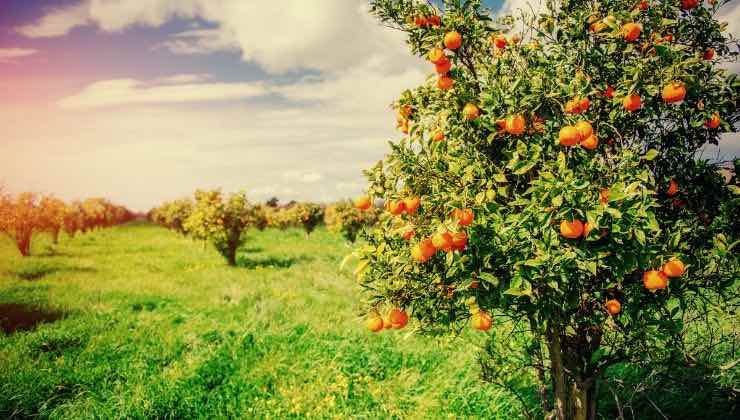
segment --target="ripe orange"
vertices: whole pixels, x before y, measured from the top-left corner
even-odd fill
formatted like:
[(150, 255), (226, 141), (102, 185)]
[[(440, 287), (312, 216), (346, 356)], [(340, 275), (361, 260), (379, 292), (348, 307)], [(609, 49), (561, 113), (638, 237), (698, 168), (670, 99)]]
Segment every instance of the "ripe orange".
[(474, 213), (472, 209), (466, 208), (464, 209), (455, 209), (453, 212), (453, 218), (458, 221), (458, 225), (463, 226), (470, 226), (474, 219)]
[(495, 35), (492, 37), (492, 41), (495, 47), (501, 49), (505, 48), (507, 44), (506, 38), (502, 35)]
[(609, 98), (613, 98), (615, 95), (615, 89), (611, 86), (607, 85), (607, 87), (604, 93), (605, 96)]
[(615, 299), (611, 299), (606, 302), (605, 306), (606, 308), (608, 313), (613, 316), (618, 315), (621, 311), (621, 303), (617, 300)]
[(609, 201), (609, 197), (610, 193), (609, 189), (602, 189), (600, 192), (600, 202), (603, 204), (607, 204)]
[(587, 111), (590, 105), (590, 100), (586, 97), (584, 97), (579, 100), (579, 109), (581, 113)]
[(672, 278), (679, 277), (683, 275), (685, 271), (685, 266), (682, 261), (674, 258), (670, 260), (664, 264), (661, 271), (668, 277)]
[(394, 326), (393, 325), (390, 320), (389, 317), (387, 317), (383, 319), (383, 325), (384, 329), (390, 329)]
[(407, 313), (403, 310), (399, 308), (394, 308), (389, 312), (388, 317), (394, 329), (402, 329), (407, 325), (408, 321), (408, 317)]
[(428, 23), (429, 25), (437, 27), (441, 25), (441, 17), (438, 15), (433, 15), (428, 18)]
[(586, 222), (583, 226), (583, 236), (586, 237), (589, 235), (593, 228), (593, 227), (590, 223)]
[(453, 241), (452, 235), (447, 231), (443, 231), (437, 232), (432, 236), (432, 243), (434, 247), (438, 250), (442, 250), (447, 251), (451, 250)]
[(366, 196), (364, 196), (355, 200), (355, 207), (360, 210), (366, 210), (370, 208), (372, 204), (371, 201), (370, 197)]
[(714, 56), (715, 52), (714, 48), (708, 48), (705, 52), (703, 56), (704, 60), (712, 60)]
[(433, 134), (432, 136), (432, 140), (436, 142), (439, 142), (445, 140), (445, 135), (443, 131), (439, 129), (437, 129)]
[(427, 261), (436, 253), (436, 249), (432, 243), (430, 239), (427, 238), (412, 247), (411, 254), (414, 260), (422, 263)]
[(683, 101), (686, 95), (686, 89), (683, 83), (678, 81), (674, 81), (665, 85), (662, 91), (662, 96), (663, 100), (667, 103), (679, 103)]
[(514, 135), (520, 135), (524, 132), (525, 128), (525, 118), (520, 114), (516, 114), (518, 115), (511, 116), (506, 119), (505, 125), (507, 133)]
[(450, 71), (452, 64), (450, 60), (445, 60), (441, 62), (436, 64), (435, 65), (435, 71), (439, 74), (443, 75), (448, 73)]
[(382, 330), (384, 326), (384, 324), (383, 320), (379, 315), (375, 314), (367, 319), (366, 324), (367, 329), (370, 331), (374, 333), (378, 332)]
[(573, 126), (565, 126), (560, 129), (559, 136), (559, 144), (563, 146), (573, 146), (579, 143), (580, 137), (578, 130)]
[(649, 3), (647, 0), (643, 0), (638, 4), (637, 8), (640, 10), (644, 11), (648, 9), (649, 7)]
[(633, 94), (629, 95), (625, 96), (622, 102), (623, 107), (628, 111), (632, 112), (641, 109), (641, 99), (639, 95)]
[(414, 20), (415, 25), (420, 28), (421, 27), (427, 26), (428, 22), (427, 18), (425, 16), (421, 15), (417, 16), (416, 16)]
[(654, 291), (660, 289), (665, 289), (668, 285), (668, 279), (666, 275), (661, 271), (655, 270), (648, 270), (643, 275), (643, 283), (645, 288), (651, 291)]
[(462, 38), (461, 34), (456, 31), (452, 31), (447, 33), (444, 38), (444, 44), (447, 49), (454, 50), (458, 49), (462, 44)]
[(689, 10), (697, 7), (699, 3), (699, 0), (682, 0), (681, 3), (681, 8), (684, 10)]
[(420, 198), (418, 197), (410, 197), (412, 198), (407, 198), (404, 200), (404, 204), (405, 210), (409, 215), (414, 215), (418, 210), (420, 206)]
[(482, 331), (487, 331), (491, 328), (492, 324), (492, 320), (489, 314), (482, 310), (474, 314), (471, 318), (471, 324), (474, 329)]
[(471, 121), (477, 119), (480, 115), (480, 110), (475, 104), (469, 103), (468, 102), (463, 109), (463, 116), (466, 120), (470, 120)]
[(415, 235), (415, 231), (411, 228), (410, 228), (404, 232), (402, 236), (404, 240), (408, 241), (412, 239)]
[(401, 214), (405, 211), (405, 204), (403, 200), (392, 200), (388, 202), (388, 210), (392, 215), (397, 216)]
[(580, 142), (580, 145), (584, 148), (588, 150), (592, 150), (596, 149), (599, 143), (597, 136), (593, 134), (588, 137)]
[(628, 42), (633, 42), (637, 40), (640, 36), (641, 30), (641, 25), (631, 22), (623, 25), (622, 28), (622, 35), (624, 39)]
[(464, 250), (466, 246), (468, 241), (468, 237), (466, 233), (461, 231), (462, 232), (457, 232), (453, 234), (452, 235), (452, 245), (453, 249), (460, 250)]
[(571, 222), (563, 220), (560, 225), (560, 232), (563, 237), (570, 239), (575, 239), (580, 238), (584, 231), (584, 225), (580, 220), (576, 219)]
[(437, 83), (437, 87), (442, 90), (447, 90), (451, 89), (454, 85), (455, 83), (454, 79), (446, 75), (441, 75), (438, 79)]
[(709, 128), (710, 129), (715, 129), (719, 127), (721, 121), (718, 113), (716, 112), (712, 114), (712, 117), (705, 122), (705, 127)]
[(575, 127), (581, 140), (587, 139), (587, 138), (593, 134), (593, 129), (591, 124), (587, 121), (578, 121), (580, 122), (576, 123)]
[(437, 64), (448, 60), (445, 54), (443, 49), (436, 47), (430, 50), (428, 54), (428, 58), (433, 64)]
[(571, 99), (566, 103), (565, 108), (565, 112), (569, 114), (576, 114), (580, 112), (579, 110), (579, 106), (578, 102), (574, 99)]
[(671, 179), (669, 183), (669, 186), (667, 190), (667, 195), (670, 197), (675, 196), (679, 191), (679, 186), (677, 182), (673, 179)]

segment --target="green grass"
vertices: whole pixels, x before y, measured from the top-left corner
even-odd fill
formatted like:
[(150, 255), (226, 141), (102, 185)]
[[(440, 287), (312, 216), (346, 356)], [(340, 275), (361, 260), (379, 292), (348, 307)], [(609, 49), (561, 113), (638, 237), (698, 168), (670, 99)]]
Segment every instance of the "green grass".
[(254, 232), (239, 258), (241, 267), (231, 269), (211, 247), (148, 224), (132, 224), (70, 239), (53, 248), (43, 236), (34, 240), (34, 256), (22, 260), (8, 240), (0, 239), (0, 305), (19, 305), (57, 315), (29, 330), (0, 336), (0, 417), (87, 418), (217, 418), (222, 417), (267, 418), (319, 417), (324, 418), (516, 418), (522, 409), (513, 395), (480, 381), (476, 357), (484, 335), (443, 341), (398, 331), (373, 335), (365, 331), (356, 311), (361, 292), (350, 276), (337, 270), (348, 249), (340, 237), (319, 228), (308, 241), (299, 230)]

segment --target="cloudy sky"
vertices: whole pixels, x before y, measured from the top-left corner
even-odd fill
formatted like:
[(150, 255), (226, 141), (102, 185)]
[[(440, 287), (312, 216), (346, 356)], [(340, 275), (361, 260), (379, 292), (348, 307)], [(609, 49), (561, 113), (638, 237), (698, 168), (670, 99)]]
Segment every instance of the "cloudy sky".
[[(415, 86), (425, 79), (428, 66), (407, 54), (402, 35), (381, 27), (366, 12), (367, 0), (0, 0), (0, 184), (13, 191), (28, 190), (55, 194), (68, 200), (85, 196), (104, 196), (142, 211), (164, 200), (190, 194), (195, 188), (222, 187), (227, 190), (247, 189), (256, 200), (275, 195), (284, 199), (327, 201), (359, 194), (365, 184), (361, 172), (383, 156), (387, 139), (395, 137), (395, 118), (388, 106), (402, 89)], [(736, 1), (722, 13), (736, 34), (740, 23), (740, 8)], [(525, 2), (520, 0), (488, 1), (492, 9), (513, 8)]]

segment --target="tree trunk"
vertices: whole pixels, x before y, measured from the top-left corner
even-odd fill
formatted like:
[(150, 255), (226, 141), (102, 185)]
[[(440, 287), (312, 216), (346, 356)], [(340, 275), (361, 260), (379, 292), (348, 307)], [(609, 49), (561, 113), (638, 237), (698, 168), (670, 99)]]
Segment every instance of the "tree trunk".
[(55, 229), (52, 233), (53, 244), (58, 244), (59, 240), (59, 235), (60, 231), (59, 229)]
[(227, 254), (226, 256), (228, 265), (232, 266), (236, 266), (236, 248), (230, 246), (227, 250)]
[(553, 386), (555, 417), (559, 420), (596, 420), (596, 378), (581, 378), (575, 371), (575, 367), (566, 367), (564, 361), (564, 352), (577, 352), (578, 349), (563, 348), (562, 336), (560, 331), (549, 326), (547, 332), (548, 347), (550, 355), (551, 373)]

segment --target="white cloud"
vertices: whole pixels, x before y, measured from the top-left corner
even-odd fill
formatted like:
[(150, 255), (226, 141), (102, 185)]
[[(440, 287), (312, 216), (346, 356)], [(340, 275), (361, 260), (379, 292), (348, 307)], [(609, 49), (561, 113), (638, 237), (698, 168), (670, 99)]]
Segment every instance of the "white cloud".
[[(125, 105), (163, 104), (194, 102), (205, 102), (237, 100), (265, 95), (268, 90), (260, 83), (191, 83), (171, 85), (150, 85), (134, 79), (115, 79), (92, 83), (79, 93), (62, 99), (57, 104), (62, 108), (70, 109), (79, 108), (92, 108)], [(182, 80), (182, 75), (174, 77)]]
[(87, 25), (90, 21), (89, 12), (89, 4), (84, 1), (81, 3), (66, 7), (50, 9), (41, 19), (32, 24), (16, 28), (17, 32), (25, 36), (33, 38), (54, 37), (65, 35), (75, 27)]
[(283, 173), (283, 178), (289, 181), (309, 184), (310, 183), (315, 183), (322, 180), (323, 176), (317, 172), (303, 172), (293, 170)]
[(159, 82), (165, 84), (174, 84), (193, 83), (202, 82), (213, 79), (213, 75), (205, 73), (199, 74), (178, 74), (170, 76), (163, 77), (157, 80)]
[(19, 32), (30, 37), (63, 35), (76, 26), (92, 24), (105, 31), (119, 31), (133, 25), (159, 26), (174, 18), (200, 18), (218, 25), (216, 29), (198, 29), (176, 34), (170, 40), (159, 46), (174, 52), (189, 54), (204, 53), (216, 50), (240, 51), (245, 61), (254, 61), (268, 71), (281, 73), (297, 69), (311, 69), (338, 72), (362, 62), (371, 61), (382, 63), (385, 73), (401, 71), (413, 62), (407, 55), (402, 34), (382, 27), (367, 12), (367, 3), (363, 0), (324, 0), (320, 3), (302, 0), (261, 1), (222, 0), (87, 0), (75, 6), (52, 10), (36, 23), (19, 28)]
[(0, 48), (0, 63), (5, 62), (14, 62), (16, 59), (36, 54), (38, 51), (34, 49), (22, 48)]

